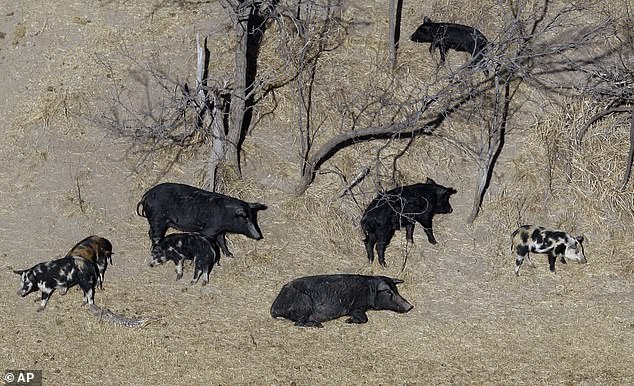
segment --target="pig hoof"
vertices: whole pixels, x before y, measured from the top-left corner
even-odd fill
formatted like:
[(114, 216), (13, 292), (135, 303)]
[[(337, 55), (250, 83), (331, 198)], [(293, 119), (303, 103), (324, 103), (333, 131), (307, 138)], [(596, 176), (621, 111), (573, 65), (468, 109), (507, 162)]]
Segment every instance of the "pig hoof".
[(181, 279), (183, 275), (181, 274), (177, 274), (176, 279), (177, 281)]
[(39, 306), (36, 310), (36, 312), (40, 312), (44, 311), (45, 308), (40, 306), (40, 308)]
[(323, 326), (320, 322), (314, 321), (306, 321), (304, 322), (296, 322), (295, 325), (301, 327), (310, 327), (323, 328)]
[(203, 281), (202, 284), (202, 286), (206, 286), (208, 282), (207, 281)]

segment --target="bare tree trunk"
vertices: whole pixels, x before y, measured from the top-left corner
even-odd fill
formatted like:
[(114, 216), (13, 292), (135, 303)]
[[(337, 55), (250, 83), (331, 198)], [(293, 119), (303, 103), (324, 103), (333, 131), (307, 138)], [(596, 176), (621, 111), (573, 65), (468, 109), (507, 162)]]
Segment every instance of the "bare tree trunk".
[(218, 179), (217, 175), (218, 165), (226, 160), (226, 143), (223, 113), (223, 101), (219, 92), (214, 92), (211, 111), (212, 119), (211, 127), (212, 135), (212, 151), (207, 164), (207, 184), (210, 189), (215, 192), (223, 192), (223, 186), (222, 181)]
[(249, 19), (252, 7), (244, 4), (241, 0), (236, 7), (233, 16), (233, 26), (237, 40), (237, 45), (235, 51), (235, 62), (233, 91), (230, 104), (229, 121), (229, 127), (227, 135), (226, 161), (228, 166), (232, 169), (237, 177), (241, 178), (240, 157), (240, 145), (242, 140), (245, 112), (247, 108), (247, 89), (249, 86), (247, 76), (248, 58), (247, 60), (249, 24)]
[(630, 114), (630, 135), (629, 142), (630, 140), (629, 147), (628, 156), (626, 164), (626, 169), (623, 178), (621, 189), (621, 192), (625, 190), (631, 174), (632, 164), (634, 160), (634, 107), (632, 107)]
[(389, 59), (392, 70), (396, 68), (397, 59), (397, 54), (398, 46), (400, 38), (400, 27), (401, 23), (402, 7), (403, 3), (402, 0), (390, 0), (389, 7)]
[[(205, 184), (206, 187), (214, 191), (216, 190), (216, 170), (219, 162), (225, 158), (224, 149), (224, 130), (221, 130), (221, 135), (217, 135), (216, 128), (218, 126), (217, 115), (217, 109), (218, 103), (215, 93), (213, 102), (210, 107), (209, 96), (207, 89), (208, 85), (207, 73), (206, 69), (209, 62), (209, 57), (206, 45), (206, 37), (201, 45), (200, 33), (196, 33), (197, 55), (196, 89), (199, 108), (198, 115), (198, 127), (206, 131), (212, 126), (212, 137), (213, 145), (212, 152), (208, 161), (207, 178)], [(222, 119), (220, 116), (220, 124), (222, 124)]]
[[(229, 104), (229, 121), (226, 139), (226, 165), (233, 170), (237, 178), (241, 178), (241, 163), (240, 150), (251, 123), (255, 101), (255, 87), (257, 71), (257, 60), (262, 39), (266, 29), (266, 20), (261, 13), (262, 0), (223, 0), (224, 6), (230, 15), (237, 40), (237, 45), (235, 51), (235, 63), (233, 85), (233, 90)], [(270, 5), (274, 5), (278, 2), (274, 1)]]
[[(509, 75), (504, 75), (505, 78), (500, 86), (500, 74), (495, 74), (495, 102), (493, 116), (489, 129), (488, 147), (485, 155), (480, 164), (479, 173), (479, 181), (477, 190), (474, 199), (472, 210), (467, 220), (470, 225), (478, 215), (481, 208), (482, 202), (491, 180), (494, 166), (501, 152), (504, 145), (505, 135), (511, 97), (510, 92), (511, 80)], [(504, 89), (503, 94), (500, 88), (501, 85)]]

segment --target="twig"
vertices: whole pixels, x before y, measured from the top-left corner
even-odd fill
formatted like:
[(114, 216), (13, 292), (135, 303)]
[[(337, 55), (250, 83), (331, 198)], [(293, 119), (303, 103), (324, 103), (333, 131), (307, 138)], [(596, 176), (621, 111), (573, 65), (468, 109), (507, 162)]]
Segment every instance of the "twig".
[(339, 198), (343, 197), (345, 195), (350, 192), (353, 187), (354, 187), (360, 182), (369, 174), (370, 170), (370, 168), (366, 166), (345, 188), (339, 192), (338, 197)]

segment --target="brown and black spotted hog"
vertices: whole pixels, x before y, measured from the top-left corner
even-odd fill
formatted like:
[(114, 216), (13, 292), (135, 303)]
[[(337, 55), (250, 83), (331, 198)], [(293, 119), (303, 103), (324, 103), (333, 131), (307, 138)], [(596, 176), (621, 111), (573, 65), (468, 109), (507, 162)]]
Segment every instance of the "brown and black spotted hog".
[(97, 270), (97, 283), (102, 290), (105, 272), (108, 266), (108, 262), (112, 263), (112, 245), (110, 241), (100, 236), (92, 235), (78, 242), (66, 255), (66, 257), (79, 257), (91, 262)]
[(511, 250), (516, 253), (515, 275), (519, 275), (519, 270), (525, 257), (531, 266), (535, 265), (530, 261), (529, 252), (548, 254), (549, 265), (550, 271), (555, 272), (555, 263), (558, 256), (561, 263), (566, 264), (566, 258), (584, 264), (587, 262), (583, 249), (583, 236), (573, 236), (563, 231), (557, 230), (549, 230), (541, 226), (527, 225), (523, 225), (512, 233), (512, 245)]

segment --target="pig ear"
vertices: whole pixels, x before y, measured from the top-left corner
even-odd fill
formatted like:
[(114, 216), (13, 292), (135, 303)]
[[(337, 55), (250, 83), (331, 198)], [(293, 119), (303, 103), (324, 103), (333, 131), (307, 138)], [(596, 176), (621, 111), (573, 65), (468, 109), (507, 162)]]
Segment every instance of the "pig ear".
[(392, 283), (396, 285), (399, 284), (403, 283), (404, 281), (400, 279), (392, 278), (391, 279)]
[(423, 22), (423, 24), (427, 24), (432, 22), (430, 18), (427, 16), (425, 16)]
[(453, 195), (453, 194), (457, 193), (457, 190), (453, 188), (447, 188), (447, 194), (449, 195)]
[(13, 270), (14, 273), (20, 275), (24, 272), (27, 270), (23, 270), (17, 271), (19, 270)]
[(263, 210), (267, 209), (267, 206), (265, 204), (255, 203), (249, 203), (249, 206), (251, 209), (256, 211)]
[(433, 184), (436, 185), (436, 182), (432, 179), (428, 177), (429, 178), (427, 178), (425, 183), (429, 184)]
[(579, 243), (583, 243), (584, 239), (584, 236), (582, 235), (580, 236), (575, 237), (575, 238)]

